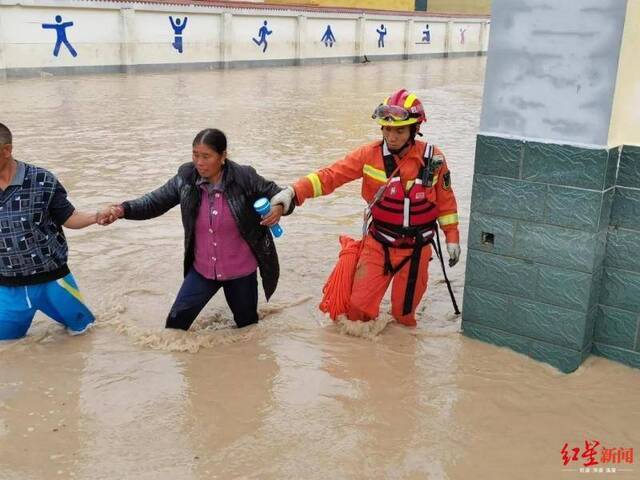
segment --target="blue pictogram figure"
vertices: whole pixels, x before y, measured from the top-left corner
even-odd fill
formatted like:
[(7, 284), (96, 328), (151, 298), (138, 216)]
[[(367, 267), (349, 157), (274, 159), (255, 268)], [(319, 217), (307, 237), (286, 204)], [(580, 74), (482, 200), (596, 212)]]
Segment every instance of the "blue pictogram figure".
[(177, 17), (174, 22), (173, 16), (168, 16), (175, 35), (174, 41), (172, 45), (179, 53), (183, 53), (183, 48), (182, 33), (187, 25), (188, 17), (184, 16), (184, 21)]
[(327, 25), (326, 31), (320, 41), (324, 43), (326, 47), (332, 47), (335, 42), (336, 44), (336, 39), (331, 29), (331, 25)]
[(431, 36), (431, 34), (429, 24), (426, 24), (426, 26), (425, 30), (422, 31), (423, 36), (422, 37), (422, 42), (429, 44), (430, 44)]
[(272, 31), (268, 30), (267, 25), (267, 20), (265, 20), (262, 27), (259, 30), (258, 34), (259, 40), (253, 37), (252, 38), (253, 42), (255, 42), (257, 46), (264, 45), (263, 52), (266, 52), (268, 45), (266, 37), (272, 34)]
[(59, 53), (61, 45), (64, 44), (67, 48), (73, 57), (77, 57), (77, 53), (73, 47), (68, 40), (66, 34), (66, 28), (73, 26), (75, 22), (66, 22), (62, 23), (62, 18), (59, 14), (55, 18), (56, 24), (43, 24), (41, 25), (43, 29), (55, 29), (57, 36), (56, 43), (53, 51), (53, 55), (57, 57)]
[(381, 23), (380, 29), (376, 29), (376, 31), (379, 35), (378, 44), (378, 48), (384, 48), (384, 38), (387, 34), (387, 30), (383, 23), (382, 25)]

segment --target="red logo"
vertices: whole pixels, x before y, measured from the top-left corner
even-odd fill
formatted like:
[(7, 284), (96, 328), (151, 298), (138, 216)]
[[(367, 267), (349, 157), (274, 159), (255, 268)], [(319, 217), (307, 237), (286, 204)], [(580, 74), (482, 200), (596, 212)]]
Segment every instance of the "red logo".
[[(584, 448), (576, 447), (570, 447), (568, 443), (565, 443), (560, 451), (562, 461), (564, 466), (577, 462), (579, 466), (587, 468), (580, 468), (580, 472), (590, 473), (605, 472), (615, 472), (617, 469), (610, 466), (615, 465), (630, 465), (634, 463), (634, 448), (608, 448), (603, 445), (597, 440), (585, 440), (584, 444)], [(602, 467), (591, 468), (599, 465)], [(606, 471), (603, 466), (607, 466)]]

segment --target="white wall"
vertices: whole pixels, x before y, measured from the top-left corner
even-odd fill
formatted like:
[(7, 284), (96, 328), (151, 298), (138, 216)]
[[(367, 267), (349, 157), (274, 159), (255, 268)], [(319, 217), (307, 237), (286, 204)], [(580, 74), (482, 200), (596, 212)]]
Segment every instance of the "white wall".
[[(481, 25), (477, 23), (463, 23), (455, 23), (453, 26), (450, 52), (473, 52), (481, 50), (480, 37), (480, 33)], [(464, 44), (463, 41), (463, 35), (462, 31), (464, 31)]]
[[(413, 40), (413, 53), (418, 54), (445, 53), (447, 26), (446, 22), (436, 22), (421, 18), (416, 20), (413, 25), (412, 42)], [(430, 44), (423, 41), (424, 36), (423, 31), (427, 30), (427, 25), (429, 26), (430, 38)]]
[[(429, 17), (423, 16), (376, 15), (368, 16), (331, 12), (306, 12), (282, 9), (216, 8), (185, 5), (97, 2), (74, 0), (0, 0), (0, 77), (36, 74), (42, 70), (54, 72), (58, 69), (76, 71), (127, 70), (131, 67), (148, 66), (174, 68), (184, 64), (198, 64), (216, 66), (270, 61), (295, 63), (316, 59), (346, 59), (355, 62), (365, 55), (379, 58), (420, 55), (443, 55), (449, 52), (465, 52), (474, 54), (482, 52), (481, 35), (486, 19)], [(65, 30), (68, 40), (77, 53), (75, 58), (63, 44), (58, 56), (52, 55), (57, 36), (55, 30), (42, 28), (42, 23), (55, 23), (55, 15), (62, 15), (63, 22), (72, 21), (73, 25)], [(182, 33), (182, 52), (173, 46), (175, 35), (168, 16), (175, 19), (188, 17), (187, 25)], [(464, 47), (446, 39), (447, 31), (457, 30), (459, 24), (467, 29)], [(267, 51), (253, 42), (265, 20), (272, 34), (267, 36)], [(328, 47), (320, 40), (329, 24), (337, 41)], [(388, 32), (384, 39), (384, 49), (378, 46), (380, 24), (384, 24)], [(432, 38), (429, 44), (422, 41), (423, 31), (428, 22)]]
[[(307, 22), (306, 43), (306, 53), (308, 57), (315, 58), (338, 57), (347, 57), (355, 55), (357, 38), (357, 19), (315, 18), (309, 18)], [(329, 24), (336, 40), (333, 46), (326, 46), (321, 40), (327, 28)]]
[[(120, 15), (118, 10), (73, 9), (67, 8), (24, 8), (16, 7), (0, 7), (0, 15), (2, 15), (2, 40), (4, 44), (4, 54), (6, 65), (12, 68), (45, 67), (83, 65), (116, 65), (120, 63), (120, 48), (121, 38)], [(41, 28), (43, 24), (54, 24), (56, 15), (61, 15), (63, 23), (72, 20), (75, 24), (67, 29), (67, 38), (77, 53), (77, 57), (73, 57), (64, 45), (61, 46), (58, 57), (53, 57), (53, 51), (57, 36), (55, 30)]]
[[(365, 33), (365, 53), (368, 55), (402, 55), (404, 52), (405, 38), (405, 32), (406, 22), (402, 21), (392, 21), (381, 18), (366, 20)], [(380, 36), (377, 32), (380, 28), (382, 23), (385, 26), (387, 33), (384, 37), (384, 48), (379, 48), (378, 41)]]
[[(159, 12), (137, 11), (135, 15), (135, 47), (134, 64), (157, 64), (169, 61), (173, 63), (204, 62), (215, 62), (221, 60), (220, 49), (221, 17), (217, 15), (197, 14), (185, 14), (181, 12)], [(183, 35), (183, 52), (179, 53), (172, 45), (175, 37), (169, 18), (170, 14), (175, 22), (178, 17), (182, 22), (186, 15), (188, 19)]]
[[(293, 17), (245, 16), (234, 15), (233, 24), (232, 47), (232, 55), (231, 60), (270, 60), (295, 58), (296, 48), (296, 27), (297, 19)], [(257, 46), (251, 38), (258, 38), (258, 32), (266, 19), (268, 23), (266, 28), (274, 33), (267, 36), (267, 50), (263, 52), (263, 46)]]

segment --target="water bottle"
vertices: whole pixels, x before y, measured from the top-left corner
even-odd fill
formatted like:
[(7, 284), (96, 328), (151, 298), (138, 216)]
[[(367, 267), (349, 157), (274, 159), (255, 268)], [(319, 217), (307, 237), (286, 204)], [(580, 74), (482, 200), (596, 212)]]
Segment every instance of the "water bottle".
[[(269, 200), (264, 197), (257, 200), (254, 204), (254, 208), (258, 214), (262, 217), (268, 215), (271, 210), (271, 206)], [(269, 227), (274, 237), (279, 238), (283, 233), (283, 229), (278, 223)]]

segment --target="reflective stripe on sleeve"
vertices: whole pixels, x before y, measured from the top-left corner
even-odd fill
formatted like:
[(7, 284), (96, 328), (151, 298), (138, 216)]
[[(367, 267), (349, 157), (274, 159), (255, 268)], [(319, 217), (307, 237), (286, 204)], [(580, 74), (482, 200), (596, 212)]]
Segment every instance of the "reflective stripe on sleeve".
[(308, 178), (312, 184), (313, 188), (313, 194), (314, 198), (322, 195), (322, 185), (320, 181), (319, 177), (316, 173), (312, 173), (306, 176), (306, 178)]
[(458, 223), (458, 214), (456, 213), (452, 213), (454, 214), (449, 214), (441, 216), (438, 219), (438, 223), (439, 223), (441, 227), (446, 226), (452, 224)]

